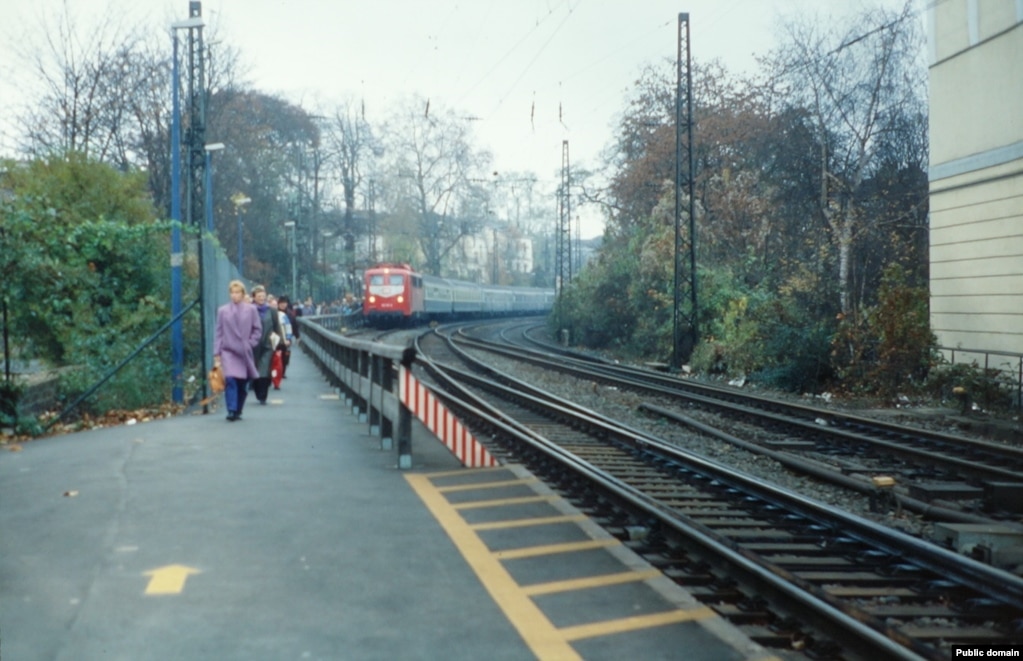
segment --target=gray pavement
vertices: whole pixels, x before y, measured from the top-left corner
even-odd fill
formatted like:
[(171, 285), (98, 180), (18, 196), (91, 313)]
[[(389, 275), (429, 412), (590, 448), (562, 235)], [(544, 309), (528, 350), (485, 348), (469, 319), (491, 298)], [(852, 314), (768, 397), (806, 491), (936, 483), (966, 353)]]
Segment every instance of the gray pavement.
[[(0, 659), (7, 661), (64, 660), (272, 659), (527, 659), (533, 656), (397, 469), (395, 452), (379, 450), (379, 441), (336, 399), (307, 356), (296, 350), (288, 378), (265, 407), (250, 399), (241, 422), (226, 423), (223, 410), (27, 442), (21, 452), (0, 452)], [(414, 471), (446, 470), (458, 466), (437, 441), (414, 439)]]

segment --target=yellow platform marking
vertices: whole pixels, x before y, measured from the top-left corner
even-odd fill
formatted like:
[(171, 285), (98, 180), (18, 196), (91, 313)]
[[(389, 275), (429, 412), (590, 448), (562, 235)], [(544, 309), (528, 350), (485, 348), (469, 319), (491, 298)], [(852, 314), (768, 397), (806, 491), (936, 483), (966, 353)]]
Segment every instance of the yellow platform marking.
[[(614, 538), (533, 547), (493, 552), (475, 532), (479, 531), (586, 520), (586, 515), (570, 515), (470, 524), (460, 514), (460, 510), (560, 500), (560, 496), (544, 496), (484, 501), (456, 504), (449, 502), (443, 494), (445, 488), (434, 485), (431, 480), (441, 477), (466, 474), (464, 469), (445, 473), (403, 475), (407, 481), (445, 531), (495, 602), (518, 632), (535, 657), (543, 661), (573, 661), (582, 657), (570, 646), (573, 641), (692, 621), (699, 621), (719, 617), (711, 608), (700, 606), (561, 628), (556, 628), (532, 599), (536, 596), (650, 580), (661, 576), (660, 570), (627, 571), (613, 574), (522, 586), (515, 581), (503, 565), (504, 560), (601, 548), (620, 545), (620, 541)], [(762, 650), (746, 659), (760, 661), (781, 661)], [(481, 473), (504, 468), (473, 470)], [(463, 491), (461, 487), (448, 490)]]
[(689, 610), (675, 610), (651, 614), (562, 628), (561, 633), (566, 639), (572, 641), (595, 637), (622, 633), (637, 630), (689, 621), (693, 621), (717, 617), (716, 613), (712, 609), (705, 607), (699, 607)]
[(524, 592), (531, 596), (535, 596), (615, 585), (648, 580), (662, 575), (660, 571), (655, 569), (644, 571), (628, 571), (620, 573), (541, 583), (523, 587)]
[(431, 472), (428, 476), (430, 480), (458, 476), (463, 477), (467, 475), (478, 475), (501, 471), (507, 471), (507, 467), (502, 467), (482, 468), (474, 468), (469, 472), (464, 468), (441, 472)]
[(585, 521), (588, 518), (584, 515), (580, 514), (578, 515), (562, 515), (547, 517), (478, 523), (469, 525), (473, 530), (482, 531), (506, 529), (524, 527), (528, 527)]
[(522, 497), (479, 501), (451, 504), (456, 510), (475, 509), (481, 509), (491, 507), (500, 507), (524, 504), (547, 502), (553, 502), (559, 498), (558, 496), (530, 496)]
[(577, 552), (605, 548), (620, 545), (619, 539), (606, 539), (592, 540), (545, 545), (498, 551), (496, 553), (502, 560), (527, 558), (553, 554)]
[(169, 565), (145, 572), (142, 574), (151, 577), (143, 594), (150, 595), (157, 595), (180, 594), (183, 590), (186, 581), (189, 575), (201, 573), (200, 570), (181, 565)]
[(491, 482), (470, 483), (440, 487), (436, 487), (439, 492), (444, 493), (478, 490), (491, 489), (529, 484), (538, 482), (535, 478), (520, 480), (521, 479), (503, 481)]
[(506, 615), (535, 656), (540, 659), (563, 659), (567, 661), (581, 658), (545, 615), (521, 589), (503, 566), (445, 498), (434, 488), (428, 477), (423, 475), (406, 474), (405, 478), (441, 525), (492, 597)]

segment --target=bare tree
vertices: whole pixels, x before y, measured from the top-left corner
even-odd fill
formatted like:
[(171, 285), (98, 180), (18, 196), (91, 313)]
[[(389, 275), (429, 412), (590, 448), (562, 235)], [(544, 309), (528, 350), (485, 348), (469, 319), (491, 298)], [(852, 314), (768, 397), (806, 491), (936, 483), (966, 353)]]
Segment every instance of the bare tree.
[(877, 152), (888, 134), (904, 126), (903, 117), (919, 115), (923, 99), (923, 72), (919, 58), (921, 38), (911, 0), (898, 12), (875, 8), (850, 23), (844, 33), (819, 22), (790, 22), (784, 27), (790, 41), (779, 53), (775, 62), (780, 79), (788, 84), (785, 92), (792, 102), (808, 112), (820, 145), (818, 209), (830, 230), (837, 255), (838, 287), (841, 309), (848, 313), (854, 309), (850, 270), (854, 245), (863, 228), (875, 219), (867, 218), (859, 201), (863, 185), (879, 167)]
[(457, 117), (453, 111), (432, 108), (429, 99), (413, 98), (401, 106), (386, 128), (388, 161), (397, 178), (392, 185), (394, 207), (408, 207), (415, 214), (416, 240), (425, 259), (425, 270), (440, 275), (442, 260), (462, 236), (473, 234), (482, 219), (459, 216), (458, 209), (473, 202), (471, 179), (480, 179), (479, 173), (485, 171), (491, 157), (488, 152), (475, 151), (467, 122)]
[(43, 44), (25, 40), (19, 50), (25, 76), (25, 91), (30, 101), (19, 121), (21, 150), (31, 155), (76, 151), (93, 158), (116, 162), (118, 148), (124, 151), (117, 134), (124, 117), (124, 103), (136, 77), (135, 55), (142, 42), (142, 31), (137, 27), (127, 27), (109, 14), (92, 30), (81, 29), (66, 2), (58, 16), (41, 19), (39, 34), (45, 35)]
[[(153, 29), (139, 25), (126, 25), (112, 10), (86, 22), (71, 12), (70, 3), (63, 3), (60, 14), (40, 17), (37, 33), (44, 36), (42, 41), (22, 41), (19, 53), (26, 101), (18, 119), (20, 150), (31, 156), (75, 152), (110, 164), (122, 170), (143, 169), (149, 176), (149, 185), (158, 206), (166, 212), (170, 206), (169, 175), (170, 168), (169, 141), (171, 118), (171, 42), (165, 28)], [(215, 39), (215, 25), (206, 29), (212, 35), (206, 60), (208, 95), (234, 84), (239, 68), (237, 51)]]
[(495, 210), (497, 215), (506, 218), (510, 224), (526, 233), (542, 233), (545, 228), (543, 223), (549, 223), (552, 216), (550, 204), (544, 204), (548, 196), (544, 196), (538, 189), (539, 179), (535, 173), (527, 171), (520, 172), (512, 171), (495, 173), (493, 186), (494, 190), (490, 206)]
[(355, 262), (355, 230), (353, 218), (356, 193), (362, 182), (364, 169), (368, 161), (381, 152), (381, 148), (365, 116), (364, 104), (357, 104), (350, 97), (334, 110), (333, 116), (329, 120), (325, 133), (326, 148), (331, 153), (331, 160), (341, 184), (344, 200), (344, 213), (341, 230), (344, 242), (344, 269), (350, 274), (354, 274)]

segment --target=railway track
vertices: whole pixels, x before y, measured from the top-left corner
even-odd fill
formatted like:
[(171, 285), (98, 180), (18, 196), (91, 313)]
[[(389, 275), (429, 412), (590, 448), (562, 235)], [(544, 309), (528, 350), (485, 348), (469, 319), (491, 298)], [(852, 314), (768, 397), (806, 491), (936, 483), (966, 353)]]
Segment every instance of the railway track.
[(674, 415), (664, 407), (706, 410), (774, 432), (774, 439), (760, 442), (763, 452), (797, 454), (831, 467), (835, 473), (863, 478), (892, 477), (907, 504), (927, 503), (916, 509), (925, 509), (936, 518), (974, 522), (1001, 521), (1016, 524), (1023, 520), (1023, 451), (1019, 447), (946, 434), (845, 413), (797, 404), (635, 367), (607, 363), (572, 352), (567, 355), (553, 355), (558, 348), (547, 344), (542, 352), (527, 349), (524, 345), (508, 348), (511, 333), (505, 331), (502, 343), (457, 333), (451, 337), (459, 346), (482, 350), (586, 380), (643, 393), (660, 400), (642, 407), (649, 412), (685, 422), (685, 415)]
[(421, 368), (462, 419), (493, 440), (492, 453), (526, 465), (659, 568), (760, 643), (777, 649), (800, 650), (816, 658), (948, 658), (951, 644), (1019, 642), (1018, 624), (1023, 618), (1023, 579), (773, 486), (691, 453), (507, 378), (498, 379), (484, 366), (474, 365), (479, 374), (464, 369), (466, 355), (436, 334), (420, 339)]

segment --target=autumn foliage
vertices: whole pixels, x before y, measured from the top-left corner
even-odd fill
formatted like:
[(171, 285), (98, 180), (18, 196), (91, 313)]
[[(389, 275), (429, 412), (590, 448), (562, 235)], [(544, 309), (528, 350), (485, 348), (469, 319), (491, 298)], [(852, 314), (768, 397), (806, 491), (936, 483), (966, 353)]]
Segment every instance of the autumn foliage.
[[(927, 125), (919, 50), (920, 32), (908, 7), (903, 12), (875, 11), (843, 27), (803, 20), (785, 24), (786, 44), (762, 59), (763, 70), (746, 78), (733, 75), (716, 62), (697, 63), (693, 71), (695, 236), (688, 237), (688, 198), (680, 205), (681, 246), (696, 244), (699, 342), (687, 360), (698, 371), (751, 377), (796, 391), (835, 387), (889, 395), (921, 383), (934, 359), (927, 309)], [(608, 155), (609, 180), (603, 199), (608, 218), (602, 253), (572, 282), (551, 325), (569, 329), (575, 342), (629, 351), (648, 360), (667, 361), (673, 350), (675, 222), (675, 62), (643, 71), (620, 120), (616, 141)]]

